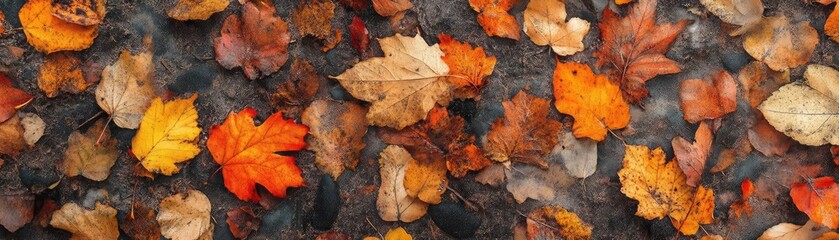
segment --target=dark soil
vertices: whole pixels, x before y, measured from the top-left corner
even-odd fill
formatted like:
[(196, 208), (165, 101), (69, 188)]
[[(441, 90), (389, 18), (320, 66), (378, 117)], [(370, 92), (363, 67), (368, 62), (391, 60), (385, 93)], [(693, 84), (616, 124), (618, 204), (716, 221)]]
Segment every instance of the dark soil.
[[(240, 206), (251, 206), (263, 220), (258, 232), (251, 234), (251, 239), (311, 239), (323, 232), (310, 227), (317, 184), (321, 174), (313, 163), (313, 153), (305, 151), (295, 154), (308, 186), (289, 190), (288, 197), (268, 210), (258, 204), (240, 201), (223, 186), (222, 174), (212, 174), (218, 167), (205, 149), (172, 177), (159, 176), (152, 181), (135, 177), (131, 169), (136, 162), (127, 152), (135, 131), (111, 127), (120, 144), (121, 154), (108, 179), (100, 183), (80, 177), (65, 179), (55, 165), (62, 160), (69, 134), (100, 111), (93, 97), (93, 88), (79, 95), (63, 94), (50, 100), (38, 89), (36, 79), (38, 68), (44, 61), (44, 54), (37, 52), (28, 44), (22, 31), (0, 36), (0, 46), (15, 46), (27, 50), (21, 58), (13, 60), (5, 47), (0, 47), (0, 71), (10, 76), (16, 86), (36, 96), (34, 101), (21, 111), (39, 114), (47, 123), (46, 135), (32, 148), (15, 158), (0, 156), (7, 160), (0, 170), (0, 195), (29, 191), (37, 194), (36, 210), (44, 199), (54, 199), (60, 204), (85, 201), (88, 191), (103, 189), (108, 192), (107, 202), (119, 211), (120, 220), (130, 209), (133, 200), (155, 209), (164, 197), (193, 188), (202, 191), (211, 199), (216, 239), (232, 239), (224, 213)], [(178, 97), (198, 92), (199, 124), (203, 129), (198, 146), (205, 146), (208, 128), (222, 122), (229, 112), (253, 106), (262, 120), (273, 112), (269, 97), (279, 83), (287, 81), (290, 64), (268, 77), (253, 81), (247, 80), (240, 69), (225, 70), (215, 61), (212, 42), (227, 15), (239, 14), (241, 6), (235, 1), (224, 11), (205, 21), (180, 22), (167, 18), (165, 11), (175, 2), (166, 0), (137, 1), (129, 0), (109, 0), (107, 6), (108, 12), (93, 47), (75, 54), (84, 61), (104, 66), (113, 63), (121, 50), (140, 51), (144, 35), (153, 36), (157, 83)], [(523, 219), (517, 212), (526, 213), (543, 205), (560, 204), (594, 226), (594, 239), (667, 239), (678, 235), (668, 219), (648, 221), (634, 215), (638, 203), (622, 194), (617, 174), (625, 150), (621, 141), (611, 136), (599, 144), (597, 173), (564, 189), (557, 189), (559, 198), (552, 202), (527, 201), (519, 205), (503, 187), (491, 187), (475, 182), (473, 173), (461, 179), (450, 178), (450, 187), (483, 208), (477, 213), (483, 221), (475, 239), (512, 239), (514, 223)], [(498, 57), (498, 63), (478, 101), (457, 101), (448, 106), (451, 111), (466, 118), (469, 132), (484, 137), (492, 121), (504, 113), (500, 103), (527, 86), (530, 93), (552, 99), (551, 80), (555, 64), (554, 55), (548, 47), (535, 46), (525, 35), (520, 41), (488, 37), (476, 21), (476, 15), (465, 0), (413, 0), (415, 7), (402, 23), (400, 32), (407, 33), (419, 31), (430, 44), (436, 43), (436, 34), (447, 33), (457, 39), (484, 47), (489, 54)], [(652, 96), (643, 102), (644, 110), (634, 105), (630, 127), (635, 133), (624, 137), (628, 143), (663, 148), (672, 159), (671, 139), (675, 136), (692, 136), (697, 126), (684, 121), (678, 105), (677, 92), (680, 80), (703, 77), (725, 68), (734, 74), (752, 59), (742, 50), (741, 39), (728, 37), (718, 18), (708, 14), (697, 0), (661, 0), (658, 7), (658, 22), (673, 22), (683, 18), (694, 20), (674, 43), (668, 56), (683, 65), (682, 73), (658, 77), (647, 83)], [(713, 189), (716, 196), (715, 223), (703, 226), (696, 238), (708, 233), (726, 236), (732, 239), (755, 239), (767, 228), (781, 222), (804, 223), (808, 218), (793, 206), (786, 192), (780, 193), (775, 201), (754, 201), (755, 215), (735, 220), (728, 218), (728, 206), (740, 196), (739, 183), (746, 178), (754, 179), (781, 162), (781, 158), (767, 158), (755, 150), (747, 159), (736, 163), (723, 173), (706, 173), (700, 183)], [(402, 226), (417, 239), (450, 239), (427, 216), (413, 223), (383, 222), (376, 213), (376, 191), (365, 194), (364, 187), (379, 185), (378, 154), (385, 146), (377, 137), (378, 128), (372, 127), (366, 136), (367, 146), (357, 169), (345, 172), (338, 180), (343, 204), (333, 229), (358, 239)], [(356, 15), (364, 20), (373, 38), (368, 56), (381, 56), (376, 38), (388, 37), (395, 33), (387, 19), (378, 15), (370, 8), (359, 12), (339, 6), (335, 11), (334, 26), (346, 34), (340, 45), (326, 53), (320, 52), (321, 42), (309, 37), (303, 38), (294, 31), (289, 49), (292, 56), (310, 61), (321, 76), (338, 75), (362, 59), (350, 45), (347, 26)], [(823, 23), (833, 7), (805, 3), (800, 0), (765, 0), (767, 16), (786, 14), (793, 22), (807, 21), (822, 34)], [(597, 26), (605, 0), (567, 0), (569, 16), (578, 16), (593, 23), (585, 42), (587, 51), (558, 60), (593, 63), (592, 52), (601, 45)], [(745, 134), (752, 113), (740, 93), (737, 111), (723, 119), (709, 163), (712, 167), (720, 150), (732, 147), (736, 139)], [(824, 163), (823, 175), (838, 176), (827, 148), (795, 145), (783, 160)], [(69, 232), (28, 224), (13, 234), (0, 227), (0, 239), (68, 239)], [(833, 57), (837, 44), (823, 35), (810, 62), (836, 67)], [(26, 0), (1, 0), (0, 7), (12, 28), (20, 28), (17, 12)], [(328, 81), (320, 98), (351, 99), (336, 81)], [(275, 0), (278, 15), (290, 23), (292, 9), (301, 1)], [(511, 12), (520, 22), (527, 0), (518, 4)], [(792, 69), (792, 80), (800, 80), (804, 67)], [(458, 202), (457, 198), (447, 192), (445, 201)], [(562, 119), (561, 115), (552, 109), (551, 118)], [(60, 180), (54, 189), (47, 188)]]

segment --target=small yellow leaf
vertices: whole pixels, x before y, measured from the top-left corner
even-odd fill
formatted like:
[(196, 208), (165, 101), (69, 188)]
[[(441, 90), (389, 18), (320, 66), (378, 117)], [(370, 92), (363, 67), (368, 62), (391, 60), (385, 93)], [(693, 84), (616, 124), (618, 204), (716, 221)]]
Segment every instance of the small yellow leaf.
[(132, 151), (146, 169), (152, 172), (160, 173), (169, 176), (181, 170), (175, 164), (189, 160), (196, 156), (200, 150), (195, 142), (201, 130), (197, 125), (198, 113), (193, 104), (198, 95), (194, 95), (187, 99), (178, 99), (164, 104), (160, 98), (154, 99), (143, 117), (140, 127), (132, 142)]
[(166, 12), (171, 18), (182, 21), (193, 20), (206, 20), (215, 13), (220, 12), (227, 8), (230, 2), (229, 0), (179, 0), (177, 5)]
[(413, 240), (412, 236), (405, 231), (402, 227), (400, 227), (393, 229), (389, 230), (387, 234), (385, 236), (384, 240)]

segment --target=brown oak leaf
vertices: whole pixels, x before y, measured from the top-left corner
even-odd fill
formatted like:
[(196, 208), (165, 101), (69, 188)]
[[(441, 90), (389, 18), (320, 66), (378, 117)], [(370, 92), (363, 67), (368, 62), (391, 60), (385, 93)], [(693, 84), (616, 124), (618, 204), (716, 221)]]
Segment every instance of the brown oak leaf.
[(487, 137), (488, 143), (485, 147), (491, 159), (500, 162), (515, 161), (538, 166), (544, 169), (549, 166), (543, 156), (549, 154), (558, 141), (558, 134), (562, 128), (562, 124), (555, 120), (547, 118), (548, 112), (551, 107), (550, 100), (537, 97), (521, 91), (511, 99), (502, 103), (504, 110), (504, 118), (497, 119), (492, 125)]

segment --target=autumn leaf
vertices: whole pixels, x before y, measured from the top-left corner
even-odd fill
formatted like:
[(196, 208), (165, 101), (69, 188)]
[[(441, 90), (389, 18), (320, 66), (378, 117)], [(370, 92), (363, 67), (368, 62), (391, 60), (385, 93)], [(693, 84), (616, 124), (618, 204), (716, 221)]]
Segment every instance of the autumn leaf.
[(282, 198), (286, 196), (286, 188), (291, 187), (298, 187), (303, 185), (303, 180), (300, 169), (295, 165), (295, 158), (278, 154), (274, 152), (297, 151), (305, 148), (304, 137), (309, 129), (304, 125), (296, 124), (291, 120), (283, 119), (282, 114), (278, 112), (271, 115), (260, 126), (256, 127), (253, 118), (256, 114), (255, 109), (247, 108), (237, 113), (230, 113), (223, 124), (214, 126), (209, 133), (209, 137), (206, 144), (215, 162), (219, 164), (224, 178), (225, 186), (241, 200), (258, 202), (260, 198), (256, 191), (256, 183), (260, 184), (274, 196)]
[(475, 138), (464, 131), (465, 121), (461, 116), (450, 116), (445, 108), (438, 106), (431, 110), (426, 120), (401, 130), (384, 129), (380, 135), (382, 141), (394, 145), (399, 145), (407, 149), (415, 159), (423, 163), (442, 162), (454, 177), (463, 177), (470, 171), (477, 171), (491, 164), (489, 160), (485, 158), (479, 148), (474, 144)]
[(324, 40), (332, 34), (332, 26), (331, 21), (334, 15), (335, 5), (331, 0), (306, 0), (300, 2), (292, 14), (292, 21), (297, 28), (298, 32), (301, 36), (313, 36), (319, 39)]
[(351, 8), (354, 10), (358, 11), (366, 9), (369, 1), (365, 0), (339, 0), (339, 2), (346, 6)]
[(688, 185), (685, 176), (677, 165), (676, 160), (665, 163), (664, 154), (660, 147), (651, 152), (648, 147), (644, 146), (627, 145), (622, 168), (618, 173), (622, 185), (621, 192), (628, 197), (640, 201), (635, 215), (649, 220), (662, 218), (668, 215), (673, 224), (682, 234), (691, 235), (696, 234), (700, 224), (709, 224), (713, 222), (714, 199), (713, 191), (702, 186), (695, 188)]
[(52, 15), (67, 22), (85, 26), (94, 26), (99, 24), (105, 18), (105, 0), (64, 0), (62, 1), (52, 1)]
[(5, 27), (6, 23), (5, 18), (6, 18), (4, 13), (0, 12), (0, 34), (4, 33), (5, 31)]
[(214, 225), (210, 222), (211, 218), (210, 214), (211, 208), (211, 204), (208, 198), (202, 192), (195, 190), (190, 190), (185, 193), (180, 193), (167, 197), (160, 201), (159, 212), (156, 218), (160, 225), (162, 234), (165, 237), (174, 240), (190, 240), (195, 239), (204, 240), (208, 240), (212, 239)]
[(686, 182), (689, 186), (696, 187), (701, 178), (705, 168), (706, 162), (711, 152), (711, 144), (713, 140), (713, 136), (710, 129), (704, 121), (700, 123), (694, 137), (695, 141), (693, 143), (679, 136), (676, 137), (671, 141), (675, 157), (678, 163), (679, 167), (686, 176)]
[(17, 109), (23, 108), (25, 106), (33, 100), (33, 96), (23, 91), (12, 86), (11, 81), (8, 77), (1, 73), (0, 74), (0, 96), (4, 96), (0, 100), (0, 123), (1, 123), (13, 117), (12, 116), (16, 115)]
[(246, 239), (251, 232), (258, 230), (261, 218), (256, 216), (251, 208), (246, 206), (242, 206), (226, 213), (227, 217), (226, 221), (229, 227), (232, 234), (235, 238), (242, 239)]
[(310, 135), (306, 139), (308, 149), (315, 152), (315, 163), (320, 171), (330, 174), (336, 181), (345, 169), (354, 169), (359, 161), (361, 151), (365, 146), (363, 138), (367, 131), (366, 109), (360, 105), (349, 102), (340, 102), (329, 100), (316, 100), (303, 113), (301, 120), (304, 125), (308, 126)]
[(624, 18), (619, 18), (617, 14), (608, 8), (604, 9), (602, 20), (598, 25), (600, 29), (601, 37), (604, 43), (593, 55), (598, 58), (597, 67), (609, 66), (609, 78), (620, 86), (626, 100), (630, 103), (636, 103), (650, 95), (645, 85), (645, 82), (659, 75), (676, 73), (681, 71), (679, 64), (663, 55), (668, 51), (670, 45), (691, 20), (684, 20), (671, 24), (656, 24), (655, 10), (658, 0), (639, 0)]
[[(766, 230), (757, 240), (804, 240), (815, 239), (824, 234), (829, 232), (829, 229), (818, 225), (818, 224), (811, 220), (806, 222), (803, 226), (789, 223), (782, 223), (774, 226)], [(830, 240), (829, 238), (824, 240)]]
[(242, 67), (247, 78), (252, 80), (269, 75), (279, 70), (285, 63), (289, 56), (287, 48), (290, 41), (287, 24), (279, 17), (274, 16), (276, 10), (272, 4), (257, 4), (253, 2), (247, 2), (243, 7), (240, 17), (232, 14), (226, 18), (221, 29), (221, 36), (214, 39), (216, 58), (220, 65), (227, 69)]
[[(50, 0), (32, 0), (25, 3), (19, 12), (19, 19), (28, 42), (39, 52), (50, 53), (61, 51), (77, 51), (89, 48), (98, 34), (98, 25), (86, 26), (68, 22), (60, 18), (53, 15), (53, 7)], [(100, 5), (102, 9), (104, 12), (104, 5)], [(80, 2), (88, 0), (76, 0)], [(97, 2), (100, 0), (89, 0)]]
[(756, 59), (765, 63), (772, 69), (776, 71), (781, 71), (799, 66), (809, 61), (819, 41), (818, 33), (807, 21), (791, 24), (788, 18), (783, 15), (776, 17), (766, 17), (755, 26), (753, 30), (744, 35), (743, 46), (747, 53)]
[(295, 58), (291, 66), (288, 79), (277, 87), (277, 91), (271, 95), (271, 102), (276, 110), (283, 112), (284, 116), (290, 118), (298, 118), (303, 111), (314, 99), (318, 91), (322, 78), (315, 71), (313, 66), (306, 60)]
[(351, 46), (357, 50), (362, 54), (366, 53), (370, 40), (369, 33), (364, 22), (358, 16), (354, 16), (352, 21), (348, 28), (349, 28), (351, 38), (350, 39)]
[(46, 129), (46, 123), (37, 115), (33, 113), (22, 113), (18, 114), (21, 119), (20, 123), (24, 130), (23, 138), (26, 144), (30, 146), (34, 146), (37, 141), (43, 136)]
[(566, 196), (563, 189), (565, 189), (572, 185), (575, 181), (561, 165), (552, 161), (547, 169), (542, 169), (536, 166), (527, 165), (523, 166), (513, 166), (509, 169), (503, 171), (503, 175), (507, 178), (506, 189), (510, 192), (517, 203), (522, 204), (528, 199), (546, 202), (553, 202), (562, 197)]
[(119, 221), (119, 227), (129, 238), (137, 240), (159, 240), (161, 235), (161, 229), (155, 217), (155, 211), (147, 207), (142, 203), (138, 201), (134, 201), (131, 208), (131, 212)]
[(68, 203), (63, 205), (59, 210), (55, 211), (50, 222), (51, 226), (68, 231), (72, 234), (71, 240), (96, 239), (118, 239), (119, 233), (116, 216), (117, 210), (109, 206), (96, 202), (95, 209), (91, 210), (86, 209), (74, 203)]
[(713, 75), (713, 80), (693, 79), (684, 80), (680, 84), (679, 92), (680, 106), (682, 110), (684, 119), (692, 124), (703, 120), (720, 118), (736, 110), (737, 86), (730, 74), (725, 71), (720, 71)]
[(723, 22), (740, 26), (741, 27), (731, 32), (729, 36), (738, 36), (752, 29), (757, 24), (760, 22), (763, 16), (764, 8), (763, 4), (761, 0), (699, 0), (706, 8), (710, 12), (719, 17)]
[(839, 185), (835, 182), (833, 177), (820, 177), (813, 179), (806, 179), (806, 183), (799, 182), (791, 184), (790, 191), (790, 195), (796, 207), (801, 211), (807, 214), (811, 220), (821, 225), (826, 226), (831, 229), (835, 229), (839, 228)]
[(829, 67), (815, 64), (809, 66), (804, 74), (807, 84), (800, 81), (785, 85), (776, 91), (758, 107), (768, 123), (776, 129), (802, 144), (816, 146), (827, 144), (839, 144), (839, 137), (834, 129), (839, 129), (839, 119), (833, 117), (839, 110), (839, 93), (836, 89), (839, 84), (839, 72)]
[(47, 55), (45, 62), (39, 69), (38, 84), (39, 88), (43, 91), (48, 98), (56, 97), (60, 91), (76, 94), (81, 93), (94, 83), (85, 81), (84, 75), (80, 66), (82, 65), (78, 58), (66, 52), (61, 52)]
[(766, 156), (782, 156), (788, 151), (793, 144), (792, 139), (776, 129), (771, 125), (767, 121), (760, 111), (754, 111), (755, 121), (751, 128), (749, 128), (747, 134), (749, 141), (754, 148)]
[(486, 83), (485, 80), (492, 73), (496, 63), (496, 58), (492, 56), (488, 57), (481, 47), (472, 48), (470, 44), (466, 43), (462, 43), (453, 38), (449, 35), (442, 33), (437, 36), (440, 41), (440, 48), (444, 54), (442, 58), (450, 70), (447, 80), (456, 87), (454, 94), (456, 98), (474, 98), (478, 96), (481, 90)]
[(571, 240), (592, 239), (592, 226), (586, 223), (576, 214), (567, 210), (560, 206), (545, 206), (535, 210), (528, 214), (526, 222), (527, 228), (527, 239), (567, 239)]
[(751, 215), (752, 211), (752, 208), (749, 202), (750, 196), (754, 193), (755, 189), (754, 185), (750, 179), (747, 179), (741, 182), (741, 198), (730, 206), (730, 212), (733, 212), (735, 216), (740, 217), (743, 213)]
[(387, 234), (385, 235), (384, 240), (413, 240), (413, 237), (405, 231), (402, 227), (398, 227), (393, 229), (388, 230)]
[(445, 192), (448, 182), (446, 175), (446, 162), (441, 159), (433, 159), (429, 161), (419, 160), (415, 158), (411, 158), (408, 162), (405, 172), (404, 186), (408, 197), (415, 198), (426, 203), (433, 204), (439, 204), (442, 199), (442, 194)]
[(145, 114), (138, 130), (132, 141), (132, 153), (147, 170), (169, 176), (181, 170), (176, 164), (190, 160), (200, 152), (196, 142), (201, 130), (198, 126), (198, 113), (194, 106), (194, 102), (198, 95), (185, 99), (177, 99), (164, 104), (161, 98), (154, 99)]
[(398, 13), (403, 12), (413, 7), (412, 3), (408, 0), (372, 0), (372, 4), (374, 9), (379, 15), (387, 17), (393, 16)]
[(596, 171), (597, 161), (597, 142), (587, 138), (578, 139), (570, 132), (564, 132), (560, 134), (558, 143), (553, 152), (559, 152), (559, 158), (562, 160), (565, 167), (570, 174), (578, 178), (585, 178), (592, 175)]
[(355, 98), (372, 103), (366, 116), (371, 125), (384, 126), (400, 129), (422, 120), (436, 104), (447, 105), (452, 98), (452, 89), (455, 87), (446, 80), (449, 72), (449, 68), (441, 57), (443, 53), (437, 44), (428, 46), (420, 34), (413, 37), (408, 37), (397, 34), (393, 36), (378, 40), (386, 57), (375, 57), (361, 62), (334, 78)]
[(111, 168), (116, 162), (119, 153), (117, 149), (118, 142), (112, 137), (110, 132), (106, 125), (106, 120), (99, 120), (90, 127), (85, 134), (77, 130), (71, 134), (68, 139), (68, 145), (62, 165), (65, 176), (72, 177), (80, 175), (95, 181), (104, 181), (108, 177)]
[(207, 20), (214, 14), (222, 11), (227, 8), (230, 2), (229, 0), (178, 0), (176, 5), (167, 11), (168, 16), (179, 21), (198, 20)]
[(596, 141), (603, 141), (608, 130), (625, 128), (630, 121), (629, 107), (620, 93), (620, 89), (603, 75), (595, 75), (588, 65), (573, 62), (565, 63), (557, 61), (553, 79), (553, 90), (556, 101), (555, 106), (560, 113), (568, 114), (574, 117), (573, 134), (579, 138), (586, 137)]
[(773, 92), (782, 86), (790, 82), (790, 74), (789, 70), (779, 71), (775, 71), (771, 69), (765, 64), (759, 61), (754, 61), (747, 65), (739, 71), (738, 80), (744, 89), (743, 93), (744, 97), (749, 103), (751, 107), (756, 108)]
[(839, 42), (839, 11), (836, 10), (839, 9), (839, 7), (834, 7), (834, 9), (828, 17), (825, 22), (824, 29), (825, 34), (830, 37), (830, 39), (834, 41), (835, 42)]
[(154, 95), (154, 66), (152, 62), (152, 52), (144, 52), (134, 55), (127, 51), (123, 51), (120, 55), (118, 60), (113, 64), (104, 68), (102, 72), (102, 79), (95, 91), (97, 103), (103, 110), (111, 115), (111, 117), (116, 125), (123, 128), (136, 129), (139, 125), (146, 110), (151, 102)]
[(623, 5), (631, 2), (634, 0), (614, 0), (614, 2), (618, 5)]
[(564, 0), (531, 0), (524, 12), (524, 26), (523, 30), (535, 44), (541, 46), (550, 45), (554, 52), (561, 56), (567, 56), (583, 50), (584, 48), (583, 40), (589, 31), (590, 26), (589, 22), (579, 18), (572, 18), (566, 22), (567, 15)]
[(548, 167), (543, 157), (551, 151), (558, 141), (557, 136), (562, 127), (560, 122), (547, 118), (550, 100), (536, 97), (521, 91), (510, 100), (502, 102), (504, 110), (504, 118), (496, 119), (487, 135), (488, 144), (484, 146), (491, 159), (500, 162), (512, 161), (535, 165), (544, 169)]
[(394, 145), (390, 145), (382, 151), (379, 161), (381, 178), (381, 183), (376, 203), (379, 215), (384, 221), (393, 221), (412, 222), (420, 218), (426, 214), (428, 204), (415, 198), (409, 196), (404, 184), (407, 167), (410, 161), (414, 161), (410, 154), (403, 148)]
[(23, 137), (24, 135), (24, 130), (20, 122), (20, 118), (15, 114), (13, 114), (10, 119), (0, 123), (0, 154), (4, 154), (12, 156), (16, 156), (26, 147), (26, 143)]
[(494, 36), (518, 40), (520, 39), (521, 27), (515, 18), (507, 12), (520, 1), (518, 0), (469, 0), (469, 4), (474, 11), (478, 12), (477, 20), (484, 30), (489, 36)]
[(27, 192), (21, 192), (19, 193), (15, 193), (0, 195), (0, 224), (8, 231), (13, 233), (31, 221), (34, 213), (35, 196)]

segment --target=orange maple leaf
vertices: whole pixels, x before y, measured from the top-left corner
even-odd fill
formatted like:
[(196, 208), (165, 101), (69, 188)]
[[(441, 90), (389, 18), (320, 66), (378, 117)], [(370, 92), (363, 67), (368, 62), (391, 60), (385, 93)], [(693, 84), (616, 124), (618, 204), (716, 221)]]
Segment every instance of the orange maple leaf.
[(471, 45), (467, 43), (462, 43), (454, 39), (450, 35), (444, 34), (439, 34), (438, 38), (440, 41), (440, 48), (444, 54), (442, 58), (445, 63), (449, 66), (451, 76), (447, 78), (449, 82), (456, 86), (455, 95), (458, 98), (473, 98), (477, 96), (485, 84), (485, 79), (493, 72), (496, 62), (496, 58), (492, 56), (488, 57), (483, 48), (477, 47), (473, 49)]
[(490, 36), (495, 36), (517, 40), (519, 40), (521, 33), (521, 27), (515, 18), (507, 12), (512, 9), (513, 6), (519, 2), (519, 0), (469, 0), (469, 4), (472, 8), (474, 10), (479, 13), (477, 19), (478, 23), (482, 26), (485, 32)]
[(682, 20), (674, 24), (666, 24), (656, 25), (655, 18), (656, 0), (641, 0), (631, 8), (627, 16), (621, 18), (609, 8), (604, 9), (602, 20), (598, 25), (601, 31), (601, 38), (604, 43), (593, 55), (598, 58), (597, 67), (609, 66), (610, 79), (620, 85), (626, 100), (631, 103), (635, 103), (650, 95), (644, 84), (655, 76), (680, 72), (681, 68), (678, 63), (668, 58), (664, 55), (668, 50), (670, 45), (684, 28), (692, 20)]
[(807, 214), (811, 220), (815, 222), (833, 229), (839, 228), (839, 185), (835, 182), (833, 177), (821, 177), (813, 179), (807, 179), (807, 183), (792, 183), (790, 191), (790, 195), (794, 203), (799, 210)]
[(562, 124), (558, 121), (548, 118), (550, 107), (550, 100), (531, 95), (522, 90), (511, 99), (503, 102), (504, 114), (503, 118), (496, 119), (491, 126), (490, 130), (487, 134), (487, 143), (484, 147), (490, 159), (500, 162), (514, 161), (537, 166), (543, 169), (549, 168), (544, 156), (550, 153), (558, 141), (558, 134), (562, 128)]
[(213, 158), (221, 167), (225, 186), (239, 198), (245, 201), (251, 200), (256, 201), (261, 200), (255, 189), (257, 183), (263, 186), (274, 196), (284, 198), (288, 187), (298, 187), (304, 184), (300, 169), (295, 164), (295, 158), (278, 154), (274, 152), (302, 150), (305, 146), (304, 136), (308, 133), (308, 127), (283, 118), (280, 112), (274, 113), (265, 120), (261, 126), (255, 126), (253, 118), (256, 114), (255, 109), (247, 108), (237, 113), (230, 113), (224, 123), (213, 127), (209, 133), (209, 138), (206, 144)]
[(618, 87), (602, 75), (595, 75), (587, 64), (573, 63), (565, 63), (557, 61), (556, 67), (553, 77), (553, 90), (556, 101), (555, 106), (559, 112), (570, 115), (574, 117), (573, 133), (575, 137), (580, 138), (587, 137), (596, 141), (603, 141), (608, 130), (625, 128), (630, 120), (629, 106), (624, 100)]

